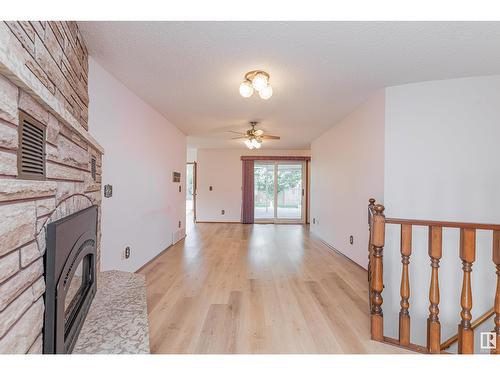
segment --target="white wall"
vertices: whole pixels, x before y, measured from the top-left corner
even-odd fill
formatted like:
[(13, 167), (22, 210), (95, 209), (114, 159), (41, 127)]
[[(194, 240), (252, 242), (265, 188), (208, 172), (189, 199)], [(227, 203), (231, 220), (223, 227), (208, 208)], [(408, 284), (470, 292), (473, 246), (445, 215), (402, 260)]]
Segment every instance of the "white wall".
[[(386, 216), (395, 217), (474, 222), (500, 223), (500, 76), (491, 76), (428, 82), (387, 88), (386, 93), (385, 179), (384, 201), (386, 208)], [(444, 339), (455, 333), (459, 322), (461, 275), (461, 263), (458, 256), (458, 230), (449, 230), (444, 233), (444, 245), (440, 271), (441, 307), (440, 315)], [(410, 312), (412, 316), (412, 337), (418, 343), (425, 344), (425, 320), (428, 315), (428, 289), (430, 274), (426, 230), (415, 229), (413, 251), (410, 266), (410, 283), (412, 287), (410, 302)], [(477, 243), (476, 261), (473, 266), (473, 320), (493, 306), (494, 270), (491, 258), (491, 237), (479, 231)], [(387, 237), (384, 253), (384, 316), (387, 329), (397, 338), (396, 320), (399, 309), (399, 285), (400, 277), (399, 234), (394, 227)], [(476, 342), (479, 342), (479, 330), (492, 330), (491, 322), (476, 331)]]
[[(92, 133), (105, 149), (103, 160), (103, 184), (113, 184), (113, 196), (102, 200), (102, 237), (101, 266), (102, 270), (115, 269), (129, 271), (135, 271), (171, 244), (173, 232), (178, 230), (178, 222), (185, 223), (185, 184), (186, 140), (185, 135), (108, 73), (91, 58), (89, 64), (89, 126)], [(172, 182), (172, 171), (182, 172), (182, 192), (177, 191), (179, 184)], [(126, 245), (131, 247), (131, 257), (125, 260), (123, 255)]]
[[(242, 184), (242, 165), (241, 156), (248, 155), (287, 156), (310, 156), (310, 150), (269, 150), (265, 149), (255, 150), (242, 149), (198, 149), (197, 154), (197, 167), (198, 177), (196, 209), (197, 221), (220, 222), (241, 222)], [(225, 215), (220, 214), (223, 209), (225, 210)], [(209, 191), (209, 186), (213, 187), (213, 191)]]
[[(367, 101), (352, 113), (314, 141), (311, 146), (311, 230), (323, 240), (362, 266), (367, 267), (367, 207), (369, 197), (383, 200), (384, 134), (384, 106), (385, 96), (383, 91), (376, 93)], [(349, 244), (349, 235), (354, 235), (354, 245)]]

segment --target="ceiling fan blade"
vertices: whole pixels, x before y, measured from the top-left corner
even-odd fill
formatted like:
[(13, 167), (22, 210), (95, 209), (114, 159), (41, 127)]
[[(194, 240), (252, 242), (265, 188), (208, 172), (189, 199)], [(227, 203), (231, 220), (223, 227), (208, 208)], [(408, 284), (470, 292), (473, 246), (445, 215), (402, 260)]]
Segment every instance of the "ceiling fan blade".
[(226, 131), (229, 132), (242, 135), (246, 135), (246, 133), (242, 132), (233, 131), (231, 130)]
[(264, 135), (260, 137), (263, 139), (280, 139), (280, 136), (268, 135)]
[(234, 140), (239, 139), (247, 139), (247, 137), (245, 136), (239, 136), (241, 137), (236, 137), (230, 138)]

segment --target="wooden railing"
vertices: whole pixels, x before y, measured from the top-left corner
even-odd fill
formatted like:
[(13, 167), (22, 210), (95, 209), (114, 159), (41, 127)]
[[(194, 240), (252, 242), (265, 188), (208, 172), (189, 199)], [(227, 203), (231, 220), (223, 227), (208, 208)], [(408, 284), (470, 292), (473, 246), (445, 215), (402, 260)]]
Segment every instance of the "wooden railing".
[[(371, 335), (373, 340), (401, 346), (415, 351), (427, 353), (441, 353), (458, 340), (458, 354), (472, 354), (474, 350), (474, 329), (495, 314), (493, 331), (496, 342), (496, 348), (491, 350), (491, 354), (500, 354), (500, 225), (404, 219), (386, 218), (384, 214), (384, 206), (376, 203), (374, 199), (369, 199), (368, 216), (370, 234), (368, 249), (369, 265), (368, 270)], [(461, 288), (461, 311), (457, 334), (441, 344), (441, 325), (439, 317), (440, 292), (439, 285), (439, 266), (442, 255), (442, 240), (443, 228), (460, 228), (460, 248), (459, 255), (462, 261), (462, 268), (463, 276)], [(429, 315), (427, 321), (427, 342), (425, 347), (410, 342), (410, 289), (409, 270), (410, 258), (412, 254), (412, 230), (413, 226), (423, 226), (428, 228), (428, 251), (431, 267), (431, 275), (429, 289)], [(383, 250), (385, 243), (385, 232), (387, 224), (399, 225), (401, 233), (400, 251), (401, 255), (400, 309), (399, 316), (399, 335), (398, 339), (391, 338), (384, 336), (383, 315), (383, 302), (382, 293), (384, 288), (383, 271)], [(497, 280), (493, 308), (485, 313), (477, 321), (472, 321), (472, 292), (471, 277), (472, 267), (476, 257), (476, 230), (493, 231), (492, 259), (496, 269)]]

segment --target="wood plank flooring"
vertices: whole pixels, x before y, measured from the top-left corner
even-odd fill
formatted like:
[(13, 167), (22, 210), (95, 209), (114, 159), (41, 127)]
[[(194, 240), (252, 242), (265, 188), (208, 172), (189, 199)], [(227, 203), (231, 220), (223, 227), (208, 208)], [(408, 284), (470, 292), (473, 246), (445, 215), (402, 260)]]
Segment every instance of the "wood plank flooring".
[(186, 239), (173, 246), (139, 272), (146, 275), (151, 352), (156, 353), (409, 353), (402, 349), (371, 341), (369, 337), (369, 323), (366, 272), (334, 252), (309, 233), (308, 226), (291, 225), (195, 224), (190, 227)]

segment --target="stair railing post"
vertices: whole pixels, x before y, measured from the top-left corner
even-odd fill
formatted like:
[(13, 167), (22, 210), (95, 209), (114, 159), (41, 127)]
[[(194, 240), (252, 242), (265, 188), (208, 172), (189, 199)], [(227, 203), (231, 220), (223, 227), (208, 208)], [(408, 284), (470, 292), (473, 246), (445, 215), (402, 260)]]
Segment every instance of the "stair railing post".
[(368, 252), (368, 295), (370, 311), (371, 311), (371, 281), (373, 270), (372, 271), (373, 261), (373, 252), (371, 239), (372, 239), (371, 233), (372, 231), (372, 216), (373, 208), (375, 204), (375, 199), (370, 197), (368, 208), (368, 227), (369, 231)]
[(471, 279), (472, 265), (475, 260), (476, 236), (476, 230), (462, 228), (460, 232), (460, 256), (463, 266), (463, 276), (461, 298), (461, 321), (458, 327), (458, 354), (474, 354), (474, 331), (471, 325), (472, 316), (471, 312), (472, 306), (472, 292)]
[(410, 295), (409, 272), (409, 266), (412, 249), (412, 226), (408, 224), (401, 224), (401, 242), (400, 247), (402, 267), (400, 290), (401, 299), (400, 303), (401, 309), (399, 315), (399, 341), (400, 345), (409, 345), (410, 341), (410, 325), (409, 302)]
[(373, 264), (372, 268), (373, 272), (371, 280), (371, 299), (372, 303), (371, 312), (371, 339), (379, 341), (383, 341), (384, 337), (383, 332), (383, 321), (382, 302), (383, 304), (382, 292), (384, 287), (383, 282), (383, 249), (385, 241), (385, 225), (384, 206), (379, 204), (378, 204), (373, 207), (374, 211), (372, 221), (371, 241), (373, 248)]
[(438, 271), (439, 269), (439, 263), (442, 256), (442, 227), (434, 226), (429, 226), (429, 244), (428, 253), (431, 260), (431, 278), (429, 290), (429, 299), (430, 303), (429, 308), (429, 316), (427, 320), (427, 348), (430, 353), (440, 353), (441, 329), (439, 318), (439, 309), (440, 295)]

